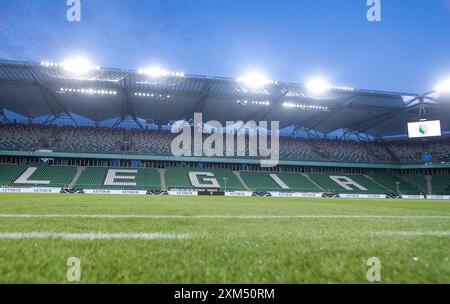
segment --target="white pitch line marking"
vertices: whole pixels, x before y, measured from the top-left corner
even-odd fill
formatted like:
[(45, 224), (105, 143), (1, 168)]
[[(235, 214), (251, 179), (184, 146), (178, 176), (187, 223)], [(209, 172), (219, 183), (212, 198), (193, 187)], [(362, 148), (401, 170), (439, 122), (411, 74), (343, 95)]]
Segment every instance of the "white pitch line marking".
[(80, 240), (119, 239), (139, 239), (143, 240), (164, 239), (186, 239), (191, 236), (187, 234), (174, 234), (152, 233), (67, 233), (45, 232), (32, 232), (30, 233), (0, 233), (0, 239), (43, 239), (54, 238), (70, 240)]
[(450, 219), (450, 215), (425, 215), (421, 216), (397, 215), (119, 215), (109, 214), (111, 215), (101, 214), (50, 214), (0, 214), (0, 218), (22, 219), (43, 218), (51, 219), (54, 218), (72, 218), (101, 219), (170, 219), (185, 219), (189, 220), (194, 219), (226, 219), (249, 220), (272, 220), (295, 219), (408, 219)]
[(383, 232), (379, 232), (373, 233), (374, 236), (391, 237), (446, 237), (450, 236), (450, 231), (387, 231)]

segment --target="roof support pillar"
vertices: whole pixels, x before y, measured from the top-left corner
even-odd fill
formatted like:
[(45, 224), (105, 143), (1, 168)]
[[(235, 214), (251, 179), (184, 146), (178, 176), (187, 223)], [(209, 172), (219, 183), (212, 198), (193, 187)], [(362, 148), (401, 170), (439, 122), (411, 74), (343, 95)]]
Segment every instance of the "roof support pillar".
[(136, 115), (131, 102), (130, 97), (131, 99), (128, 89), (125, 88), (121, 90), (122, 92), (122, 113), (120, 118), (113, 124), (113, 128), (116, 128), (120, 126), (125, 120), (130, 119), (134, 121), (139, 128), (144, 129), (146, 128), (141, 124), (141, 123)]
[(72, 116), (68, 113), (62, 112), (63, 113), (51, 114), (49, 115), (43, 123), (43, 125), (52, 125), (56, 120), (61, 119), (67, 118), (73, 122), (75, 126), (78, 126), (78, 124)]
[(303, 132), (307, 133), (307, 134), (309, 138), (313, 138), (320, 139), (325, 138), (325, 135), (321, 135), (320, 133), (315, 130), (305, 127), (299, 125), (295, 125), (294, 128), (293, 132), (291, 133), (291, 137), (295, 137), (297, 134), (298, 133), (303, 131)]

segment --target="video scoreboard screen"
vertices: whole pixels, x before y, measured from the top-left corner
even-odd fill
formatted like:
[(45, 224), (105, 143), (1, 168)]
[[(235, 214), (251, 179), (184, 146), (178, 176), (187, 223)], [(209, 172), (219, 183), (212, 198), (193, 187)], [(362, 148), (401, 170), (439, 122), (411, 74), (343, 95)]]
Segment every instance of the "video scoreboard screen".
[(441, 122), (438, 120), (434, 121), (422, 121), (418, 122), (408, 123), (408, 132), (409, 138), (420, 138), (433, 137), (442, 136), (441, 127)]

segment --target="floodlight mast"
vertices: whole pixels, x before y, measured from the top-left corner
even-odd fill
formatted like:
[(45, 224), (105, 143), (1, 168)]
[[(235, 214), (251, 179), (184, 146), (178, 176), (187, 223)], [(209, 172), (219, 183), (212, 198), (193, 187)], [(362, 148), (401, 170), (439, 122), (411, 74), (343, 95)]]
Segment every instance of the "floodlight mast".
[(450, 78), (448, 78), (438, 84), (434, 89), (427, 92), (421, 95), (418, 95), (413, 99), (406, 104), (406, 106), (408, 106), (412, 104), (417, 101), (418, 101), (419, 111), (419, 119), (425, 120), (427, 119), (427, 115), (425, 107), (426, 102), (424, 101), (429, 100), (436, 102), (436, 103), (440, 101), (440, 98), (441, 94), (446, 94), (450, 93)]
[(227, 189), (227, 184), (228, 178), (227, 177), (223, 177), (224, 183), (224, 190), (226, 193)]

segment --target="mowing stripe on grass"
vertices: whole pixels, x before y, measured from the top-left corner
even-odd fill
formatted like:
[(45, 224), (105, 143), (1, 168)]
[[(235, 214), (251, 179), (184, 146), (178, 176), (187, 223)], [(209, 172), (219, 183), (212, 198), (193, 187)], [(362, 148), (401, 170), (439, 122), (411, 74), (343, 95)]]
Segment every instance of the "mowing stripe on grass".
[(450, 215), (419, 215), (415, 216), (411, 215), (138, 215), (90, 214), (92, 215), (86, 214), (0, 214), (0, 218), (22, 219), (39, 218), (51, 219), (54, 218), (72, 218), (101, 219), (153, 219), (157, 220), (172, 219), (184, 219), (188, 220), (203, 219), (218, 219), (255, 220), (273, 220), (296, 219), (404, 219), (408, 220), (423, 219), (450, 219)]
[(386, 231), (382, 232), (378, 232), (373, 234), (374, 236), (391, 237), (446, 237), (450, 236), (450, 231)]
[(54, 238), (70, 240), (79, 240), (118, 239), (139, 239), (143, 240), (164, 239), (186, 239), (191, 236), (187, 234), (174, 234), (152, 233), (67, 233), (45, 232), (32, 232), (30, 233), (0, 233), (0, 239), (43, 239)]

